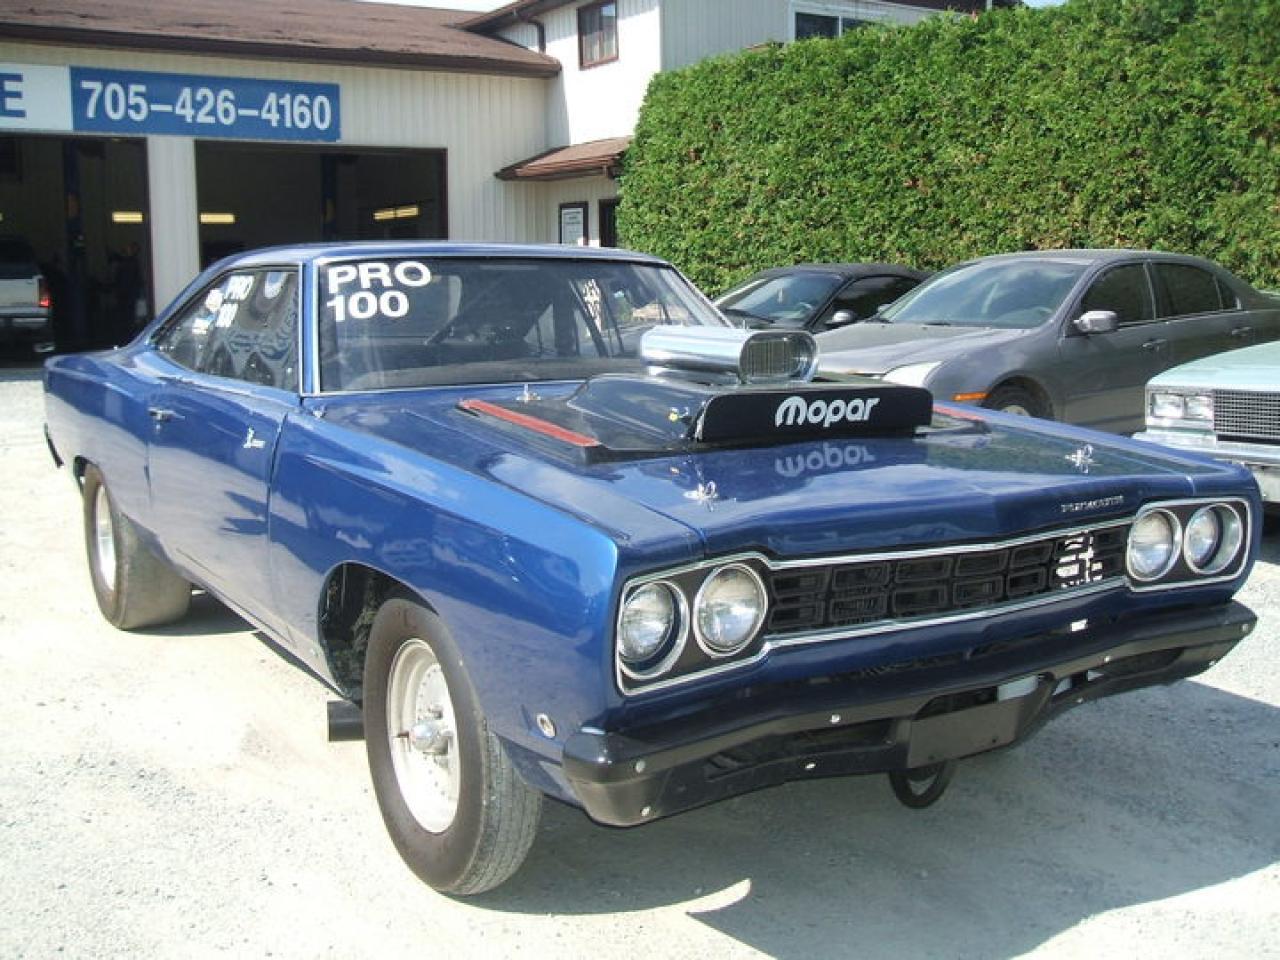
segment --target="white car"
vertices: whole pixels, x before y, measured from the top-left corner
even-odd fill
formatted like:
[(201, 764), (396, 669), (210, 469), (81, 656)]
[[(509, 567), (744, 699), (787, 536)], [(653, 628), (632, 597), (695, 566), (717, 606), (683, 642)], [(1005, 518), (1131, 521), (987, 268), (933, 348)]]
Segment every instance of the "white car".
[(1253, 472), (1267, 505), (1280, 506), (1280, 342), (1269, 342), (1196, 360), (1171, 369), (1150, 380), (1146, 389), (1146, 430), (1135, 438), (1202, 453), (1246, 465)]
[(34, 255), (28, 243), (18, 236), (0, 236), (0, 345), (28, 345), (38, 353), (48, 353), (54, 349), (54, 343), (49, 286), (36, 263)]

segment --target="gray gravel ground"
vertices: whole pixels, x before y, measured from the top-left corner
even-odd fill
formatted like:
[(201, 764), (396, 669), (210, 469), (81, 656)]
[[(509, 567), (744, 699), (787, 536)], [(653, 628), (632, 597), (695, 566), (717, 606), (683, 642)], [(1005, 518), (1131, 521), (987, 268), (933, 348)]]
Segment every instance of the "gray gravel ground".
[(510, 885), (481, 898), (457, 902), (429, 891), (403, 867), (381, 828), (360, 744), (327, 745), (324, 733), (325, 692), (218, 604), (199, 600), (189, 620), (165, 631), (121, 634), (99, 619), (85, 572), (77, 496), (65, 473), (54, 472), (42, 440), (38, 373), (0, 368), (0, 675), (4, 693), (0, 763), (0, 957), (146, 957), (651, 956), (694, 957), (1280, 957), (1280, 536), (1273, 531), (1243, 596), (1261, 615), (1260, 629), (1202, 679), (1081, 707), (1017, 749), (963, 763), (945, 800), (923, 813), (898, 807), (882, 777), (791, 784), (627, 832), (601, 828), (571, 809), (551, 804), (530, 859)]

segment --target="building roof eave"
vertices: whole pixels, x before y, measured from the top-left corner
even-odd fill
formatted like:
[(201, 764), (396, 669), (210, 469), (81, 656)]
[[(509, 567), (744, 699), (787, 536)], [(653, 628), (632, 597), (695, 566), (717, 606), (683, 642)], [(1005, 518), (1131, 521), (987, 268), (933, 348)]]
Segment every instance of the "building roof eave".
[(631, 137), (620, 137), (553, 148), (495, 171), (496, 178), (510, 182), (534, 182), (584, 178), (596, 176), (608, 176), (616, 179), (621, 169), (622, 157), (631, 141)]

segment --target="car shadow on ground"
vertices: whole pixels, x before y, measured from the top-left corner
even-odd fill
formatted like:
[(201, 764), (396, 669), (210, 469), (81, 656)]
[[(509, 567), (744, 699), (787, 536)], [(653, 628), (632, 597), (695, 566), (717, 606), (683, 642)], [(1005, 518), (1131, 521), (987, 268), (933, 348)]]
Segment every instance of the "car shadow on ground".
[(163, 637), (188, 637), (231, 634), (252, 631), (253, 627), (217, 599), (201, 590), (196, 590), (192, 596), (190, 608), (185, 616), (179, 621), (145, 629), (145, 634)]
[(774, 957), (1010, 956), (1023, 953), (1098, 913), (1196, 891), (1268, 867), (1280, 857), (1274, 817), (1280, 801), (1280, 709), (1191, 681), (1086, 706), (1061, 718), (1019, 748), (962, 762), (949, 792), (935, 807), (916, 812), (897, 805), (883, 776), (789, 784), (632, 830), (602, 828), (568, 807), (548, 803), (542, 831), (524, 868), (506, 886), (474, 901), (490, 909), (533, 914), (603, 914), (677, 906), (723, 934)]

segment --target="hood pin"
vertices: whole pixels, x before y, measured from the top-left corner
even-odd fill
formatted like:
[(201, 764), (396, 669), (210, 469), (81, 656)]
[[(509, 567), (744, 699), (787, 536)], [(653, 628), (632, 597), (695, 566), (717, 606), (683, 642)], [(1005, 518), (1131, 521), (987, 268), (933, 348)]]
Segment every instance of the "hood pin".
[(699, 483), (698, 487), (694, 490), (685, 492), (683, 496), (688, 499), (705, 504), (710, 507), (712, 502), (718, 499), (719, 495), (714, 481), (709, 481), (705, 483)]

